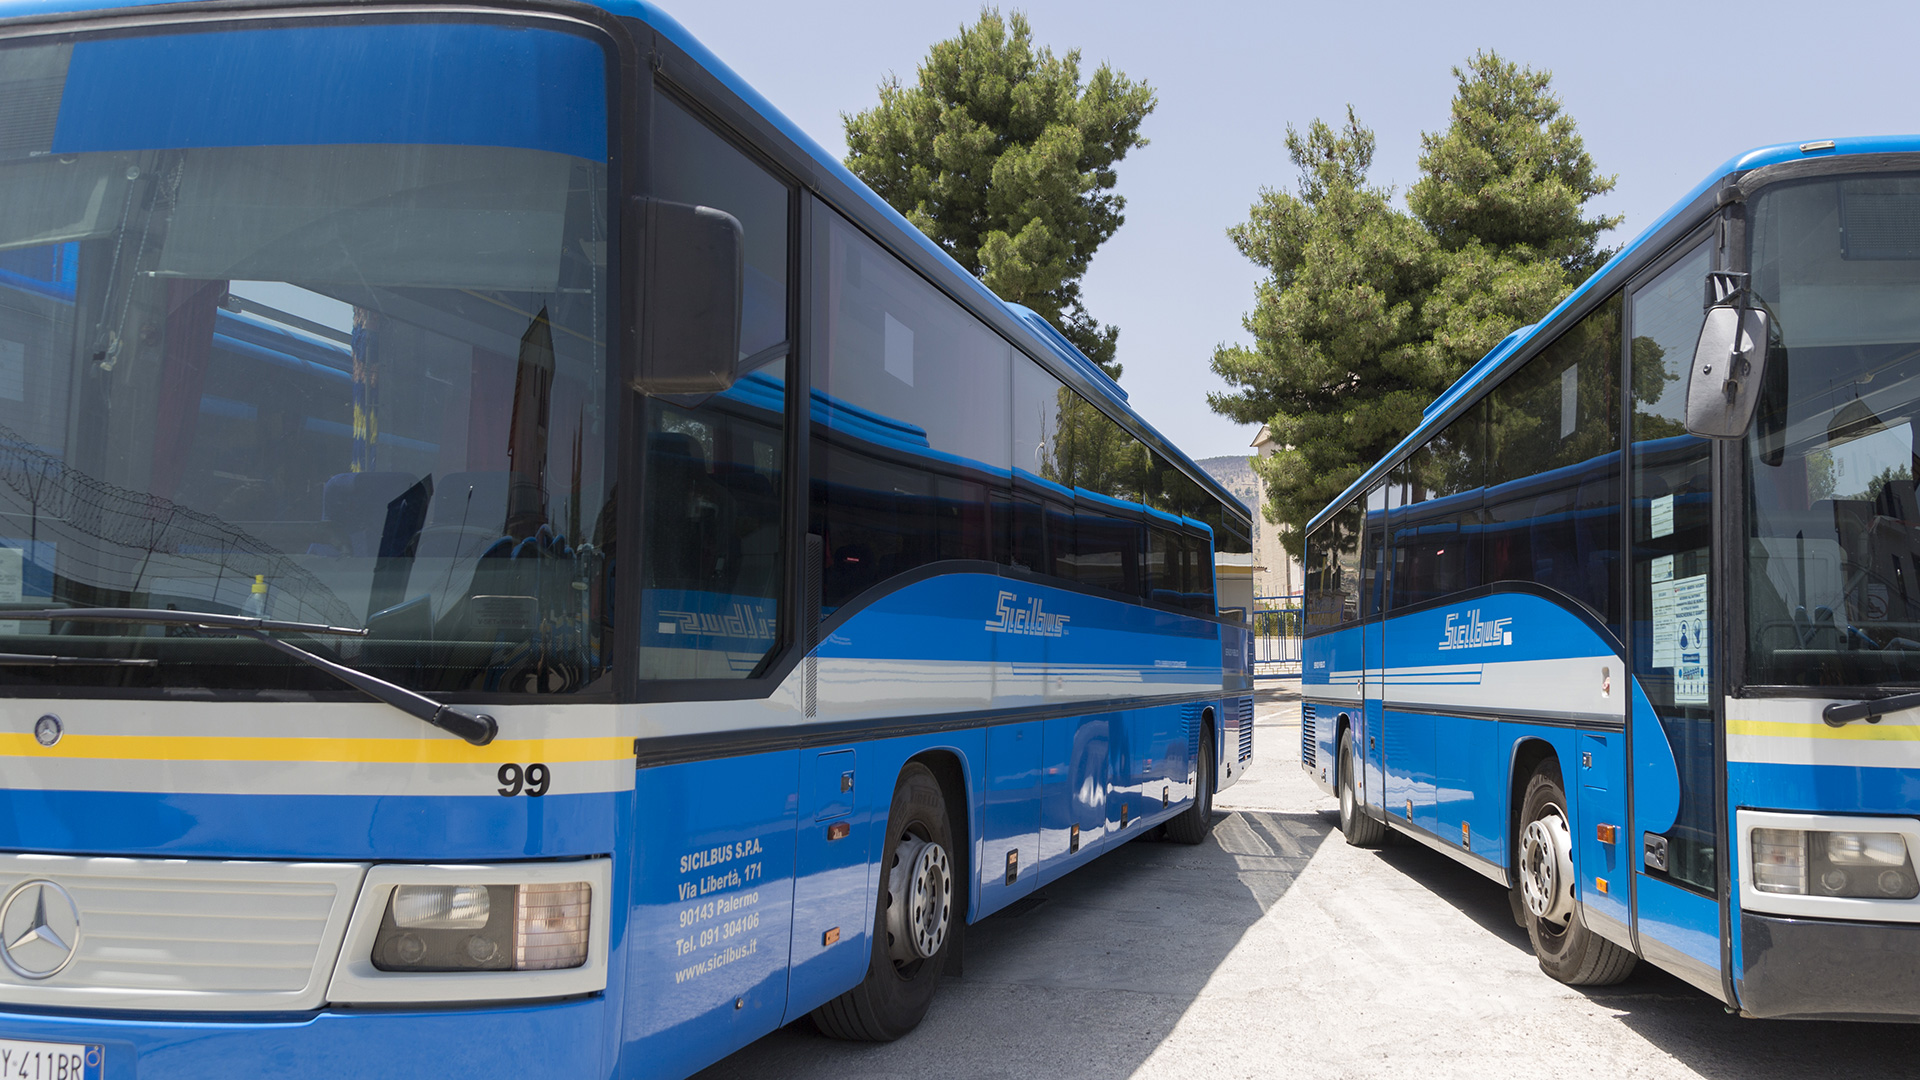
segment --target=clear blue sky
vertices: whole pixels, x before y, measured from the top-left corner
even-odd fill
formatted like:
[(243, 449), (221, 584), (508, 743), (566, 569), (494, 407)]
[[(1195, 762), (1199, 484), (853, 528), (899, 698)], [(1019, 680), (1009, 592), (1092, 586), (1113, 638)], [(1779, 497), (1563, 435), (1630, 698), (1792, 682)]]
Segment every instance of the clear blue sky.
[[(1445, 127), (1456, 65), (1482, 47), (1554, 74), (1555, 86), (1601, 171), (1618, 175), (1618, 189), (1592, 204), (1596, 212), (1626, 215), (1613, 244), (1638, 234), (1707, 173), (1742, 149), (1769, 143), (1920, 130), (1913, 76), (1920, 6), (1912, 3), (1445, 3), (1141, 3), (1134, 0), (1030, 0), (999, 7), (1028, 13), (1039, 43), (1082, 50), (1084, 72), (1105, 61), (1157, 88), (1160, 104), (1143, 129), (1152, 142), (1119, 165), (1128, 222), (1096, 255), (1084, 286), (1094, 316), (1122, 327), (1119, 352), (1133, 404), (1195, 458), (1243, 452), (1254, 431), (1210, 412), (1204, 394), (1224, 387), (1207, 366), (1217, 343), (1248, 340), (1241, 325), (1258, 275), (1224, 237), (1264, 186), (1291, 188), (1296, 174), (1283, 147), (1286, 126), (1342, 117), (1349, 101), (1378, 137), (1373, 179), (1402, 191), (1416, 178), (1421, 134)], [(869, 107), (887, 72), (911, 81), (928, 46), (978, 15), (974, 0), (787, 0), (660, 0), (672, 14), (830, 151), (845, 153), (840, 113)]]

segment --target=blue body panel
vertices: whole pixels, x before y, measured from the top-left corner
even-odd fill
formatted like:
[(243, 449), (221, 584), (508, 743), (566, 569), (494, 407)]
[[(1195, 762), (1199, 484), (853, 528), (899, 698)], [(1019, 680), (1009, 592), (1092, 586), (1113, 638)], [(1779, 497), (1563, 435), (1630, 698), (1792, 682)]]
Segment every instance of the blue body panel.
[[(270, 145), (426, 144), (514, 147), (550, 151), (598, 161), (606, 161), (605, 66), (601, 47), (582, 36), (477, 25), (417, 24), (382, 27), (309, 27), (84, 40), (74, 46), (54, 138), (54, 153)], [(431, 85), (419, 85), (424, 71), (432, 71)], [(530, 101), (523, 94), (528, 85), (538, 90)]]
[(625, 796), (605, 793), (548, 796), (540, 799), (509, 799), (492, 796), (349, 796), (58, 791), (0, 788), (0, 849), (82, 854), (109, 852), (247, 859), (271, 858), (418, 861), (474, 861), (601, 854), (611, 850), (624, 811)]
[(288, 1017), (238, 1017), (227, 1021), (88, 1018), (0, 1012), (0, 1035), (14, 1039), (105, 1044), (105, 1080), (162, 1080), (172, 1077), (310, 1075), (402, 1080), (427, 1076), (542, 1076), (595, 1077), (611, 1075), (615, 1051), (609, 1018), (614, 1002), (596, 998), (562, 1003), (504, 1008), (357, 1014), (328, 1012)]

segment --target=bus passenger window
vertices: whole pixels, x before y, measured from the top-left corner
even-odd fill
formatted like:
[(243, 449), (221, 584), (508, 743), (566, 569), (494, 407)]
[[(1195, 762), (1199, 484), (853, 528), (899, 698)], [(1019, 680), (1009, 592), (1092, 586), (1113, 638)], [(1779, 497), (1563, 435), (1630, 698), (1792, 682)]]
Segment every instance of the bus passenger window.
[(1307, 536), (1305, 550), (1305, 606), (1308, 632), (1330, 629), (1359, 619), (1359, 543), (1361, 527), (1361, 503), (1357, 500), (1332, 514)]
[(1616, 372), (1620, 363), (1621, 298), (1617, 295), (1602, 303), (1489, 394), (1487, 520), (1483, 546), (1487, 582), (1511, 580), (1539, 583), (1587, 605), (1617, 637), (1625, 637), (1620, 621), (1621, 565), (1619, 510), (1619, 416)]

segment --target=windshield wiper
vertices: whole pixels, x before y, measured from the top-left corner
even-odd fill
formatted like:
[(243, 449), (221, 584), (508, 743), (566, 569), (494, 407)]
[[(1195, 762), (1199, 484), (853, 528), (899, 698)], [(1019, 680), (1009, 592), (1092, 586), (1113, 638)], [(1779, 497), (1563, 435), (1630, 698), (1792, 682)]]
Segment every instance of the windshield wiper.
[(442, 704), (414, 691), (329, 659), (269, 635), (269, 631), (341, 636), (366, 637), (368, 629), (323, 624), (164, 609), (132, 608), (70, 608), (0, 612), (5, 619), (23, 621), (61, 621), (171, 625), (227, 630), (252, 639), (322, 671), (365, 694), (477, 746), (487, 746), (499, 732), (495, 718)]
[(15, 666), (155, 666), (159, 661), (149, 658), (117, 658), (38, 654), (0, 653), (0, 667)]
[(1836, 728), (1857, 720), (1864, 720), (1870, 724), (1877, 724), (1881, 716), (1894, 712), (1920, 707), (1920, 693), (1910, 693), (1870, 700), (1829, 704), (1823, 711), (1823, 720), (1829, 726)]

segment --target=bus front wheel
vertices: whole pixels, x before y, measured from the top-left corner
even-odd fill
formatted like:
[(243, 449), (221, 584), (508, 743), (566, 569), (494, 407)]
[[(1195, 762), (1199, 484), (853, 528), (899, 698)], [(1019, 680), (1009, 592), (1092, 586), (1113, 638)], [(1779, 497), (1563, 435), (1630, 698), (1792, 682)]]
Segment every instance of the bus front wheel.
[(816, 1029), (830, 1037), (854, 1041), (882, 1042), (896, 1040), (913, 1029), (927, 1012), (953, 940), (954, 920), (964, 918), (965, 886), (954, 879), (953, 841), (944, 792), (931, 771), (920, 762), (909, 762), (900, 777), (889, 809), (868, 972), (860, 984), (810, 1014)]
[(1567, 801), (1556, 767), (1549, 760), (1531, 777), (1523, 800), (1517, 864), (1518, 889), (1529, 937), (1543, 972), (1568, 985), (1609, 985), (1627, 978), (1637, 961), (1634, 954), (1585, 927), (1574, 895), (1575, 873)]
[(1385, 844), (1385, 825), (1366, 814), (1359, 802), (1356, 779), (1361, 764), (1351, 729), (1344, 729), (1341, 733), (1338, 764), (1338, 781), (1340, 828), (1349, 845), (1364, 848), (1380, 848)]

